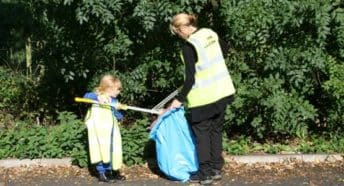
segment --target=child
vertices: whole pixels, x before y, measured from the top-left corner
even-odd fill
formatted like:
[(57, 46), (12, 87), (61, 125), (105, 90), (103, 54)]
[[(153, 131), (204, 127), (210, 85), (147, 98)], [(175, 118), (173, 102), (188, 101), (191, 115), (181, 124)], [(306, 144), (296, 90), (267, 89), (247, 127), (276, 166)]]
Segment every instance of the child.
[[(120, 175), (119, 170), (122, 164), (122, 150), (121, 137), (118, 125), (118, 121), (122, 121), (123, 117), (122, 113), (118, 112), (116, 108), (104, 105), (93, 104), (87, 113), (85, 121), (86, 127), (87, 125), (90, 159), (92, 164), (96, 164), (96, 169), (98, 173), (99, 182), (113, 182), (117, 180), (125, 180), (125, 177)], [(116, 98), (120, 93), (122, 86), (119, 79), (111, 75), (106, 75), (101, 78), (99, 86), (95, 90), (95, 92), (90, 92), (85, 94), (84, 97), (98, 101), (101, 103), (109, 103), (115, 105), (120, 105)]]

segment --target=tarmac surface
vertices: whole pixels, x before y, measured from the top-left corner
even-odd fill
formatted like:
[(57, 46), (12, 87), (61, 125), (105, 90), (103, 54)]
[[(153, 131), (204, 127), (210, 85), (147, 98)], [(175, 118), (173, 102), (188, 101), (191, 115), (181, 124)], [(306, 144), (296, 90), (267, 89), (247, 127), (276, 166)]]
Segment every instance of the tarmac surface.
[[(223, 169), (223, 176), (222, 180), (213, 183), (213, 185), (260, 186), (271, 185), (288, 186), (292, 185), (331, 186), (344, 186), (344, 161), (342, 155), (287, 155), (276, 155), (272, 156), (268, 155), (259, 155), (257, 156), (232, 156), (226, 158), (226, 163)], [(22, 160), (0, 160), (0, 186), (15, 186), (28, 185), (51, 186), (88, 185), (103, 185), (142, 186), (179, 185), (199, 185), (171, 181), (164, 176), (154, 164), (147, 164), (139, 166), (124, 167), (121, 174), (127, 177), (126, 181), (111, 183), (100, 183), (92, 170), (68, 165), (68, 159), (58, 161), (53, 159), (50, 164), (41, 160), (31, 160), (31, 164)], [(13, 166), (8, 166), (11, 162)], [(6, 168), (5, 162), (8, 163)], [(36, 164), (32, 163), (36, 161)]]

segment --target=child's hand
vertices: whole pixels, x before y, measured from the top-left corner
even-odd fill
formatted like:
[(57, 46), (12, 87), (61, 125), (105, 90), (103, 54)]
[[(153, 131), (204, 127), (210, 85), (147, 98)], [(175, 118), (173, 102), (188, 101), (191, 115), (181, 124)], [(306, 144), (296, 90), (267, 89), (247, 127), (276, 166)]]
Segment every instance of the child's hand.
[(117, 102), (115, 106), (116, 110), (127, 110), (127, 105), (126, 104), (122, 104), (118, 102), (118, 104)]
[(111, 98), (109, 96), (103, 95), (99, 95), (97, 98), (99, 102), (99, 103), (103, 104), (107, 104), (111, 103)]

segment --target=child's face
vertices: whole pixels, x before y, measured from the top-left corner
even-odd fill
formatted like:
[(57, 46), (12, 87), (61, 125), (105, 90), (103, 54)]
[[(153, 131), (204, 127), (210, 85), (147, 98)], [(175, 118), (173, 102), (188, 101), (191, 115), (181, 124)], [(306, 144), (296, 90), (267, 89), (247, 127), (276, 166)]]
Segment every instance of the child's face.
[(110, 87), (105, 90), (107, 91), (105, 91), (107, 95), (115, 98), (120, 94), (121, 90), (121, 86), (120, 84), (116, 84), (116, 85)]

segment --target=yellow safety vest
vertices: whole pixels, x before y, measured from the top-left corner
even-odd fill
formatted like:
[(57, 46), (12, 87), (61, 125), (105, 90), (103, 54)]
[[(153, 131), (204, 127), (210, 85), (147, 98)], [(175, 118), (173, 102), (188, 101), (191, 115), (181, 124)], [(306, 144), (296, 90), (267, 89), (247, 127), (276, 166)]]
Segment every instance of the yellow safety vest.
[(187, 105), (189, 108), (201, 106), (213, 103), (223, 98), (234, 94), (235, 90), (225, 62), (219, 42), (217, 34), (210, 29), (203, 28), (188, 37), (187, 41), (193, 45), (196, 51), (198, 60), (195, 65), (196, 70), (195, 77), (195, 83), (190, 91), (187, 96)]
[(110, 106), (92, 105), (86, 116), (85, 121), (86, 127), (87, 125), (90, 159), (92, 164), (100, 162), (107, 163), (112, 163), (112, 169), (117, 170), (121, 167), (122, 163), (122, 145), (120, 131), (117, 120), (113, 115), (112, 111)]

